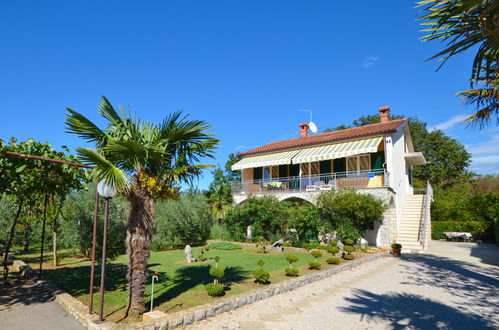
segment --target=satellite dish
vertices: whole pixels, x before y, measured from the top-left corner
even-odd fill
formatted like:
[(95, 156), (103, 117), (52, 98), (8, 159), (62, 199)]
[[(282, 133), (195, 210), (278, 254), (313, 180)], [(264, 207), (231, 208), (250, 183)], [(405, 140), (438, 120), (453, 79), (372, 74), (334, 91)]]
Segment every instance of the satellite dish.
[(318, 129), (317, 128), (316, 124), (313, 122), (309, 122), (309, 128), (312, 133), (316, 133)]

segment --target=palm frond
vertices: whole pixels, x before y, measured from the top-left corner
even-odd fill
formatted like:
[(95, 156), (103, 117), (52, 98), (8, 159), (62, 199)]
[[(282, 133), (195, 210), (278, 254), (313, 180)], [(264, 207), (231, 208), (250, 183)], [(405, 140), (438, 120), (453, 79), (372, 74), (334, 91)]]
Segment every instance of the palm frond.
[(108, 120), (110, 125), (114, 125), (117, 126), (121, 124), (122, 124), (122, 120), (107, 98), (105, 96), (101, 96), (98, 106), (98, 111), (102, 116)]
[(92, 122), (84, 116), (76, 111), (75, 111), (67, 107), (68, 114), (65, 122), (66, 126), (66, 132), (76, 134), (87, 141), (96, 143), (99, 146), (106, 144), (106, 133), (100, 129)]
[(100, 180), (105, 180), (110, 185), (119, 190), (123, 189), (127, 184), (127, 179), (125, 173), (111, 162), (104, 157), (99, 151), (93, 149), (80, 147), (76, 149), (82, 162), (86, 164), (95, 166), (91, 173), (92, 173), (93, 178)]

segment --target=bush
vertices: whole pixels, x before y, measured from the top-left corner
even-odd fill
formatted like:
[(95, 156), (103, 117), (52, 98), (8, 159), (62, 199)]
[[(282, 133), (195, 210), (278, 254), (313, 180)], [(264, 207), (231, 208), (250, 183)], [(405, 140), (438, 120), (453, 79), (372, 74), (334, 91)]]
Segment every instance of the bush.
[(318, 247), (320, 243), (312, 241), (314, 242), (305, 243), (303, 244), (303, 248), (307, 249), (308, 250), (314, 249)]
[(278, 234), (282, 236), (285, 223), (293, 209), (291, 202), (279, 202), (275, 197), (267, 196), (268, 197), (257, 198), (251, 197), (246, 200), (244, 204), (235, 205), (229, 210), (223, 220), (232, 237), (237, 240), (243, 241), (246, 236), (246, 231), (248, 226), (252, 226), (254, 237), (262, 236), (268, 240)]
[(341, 259), (338, 257), (331, 257), (326, 260), (327, 263), (332, 264), (336, 264), (336, 265), (341, 263)]
[[(321, 230), (325, 227), (325, 222), (321, 218), (317, 208), (313, 205), (306, 203), (299, 205), (293, 205), (290, 210), (290, 214), (287, 220), (286, 228), (296, 230), (296, 235), (294, 235), (294, 240), (300, 242), (307, 242), (311, 238), (316, 238)], [(309, 248), (314, 248), (319, 245), (317, 241), (317, 245)]]
[[(72, 248), (77, 247), (81, 253), (88, 257), (91, 255), (95, 196), (95, 184), (92, 183), (88, 185), (88, 189), (81, 190), (71, 193), (67, 198), (61, 211), (62, 216), (58, 221), (60, 225), (59, 244), (60, 248)], [(109, 200), (108, 236), (107, 245), (107, 259), (114, 260), (121, 254), (125, 254), (125, 241), (127, 229), (126, 225), (127, 213), (128, 213), (126, 199), (119, 197)], [(104, 202), (101, 198), (99, 205), (99, 218), (97, 226), (97, 247), (96, 252), (97, 260), (100, 262), (102, 254), (102, 234), (104, 214)], [(50, 234), (50, 227), (47, 223), (47, 234)]]
[(216, 242), (208, 245), (208, 248), (212, 249), (221, 250), (231, 250), (242, 249), (242, 246), (240, 245), (228, 242)]
[(266, 271), (260, 268), (256, 268), (258, 269), (253, 270), (252, 275), (254, 276), (255, 280), (255, 282), (262, 284), (267, 284), (271, 282), (269, 282), (270, 276), (269, 272)]
[(354, 190), (342, 189), (338, 191), (323, 192), (319, 196), (317, 202), (317, 207), (320, 214), (323, 219), (336, 229), (337, 235), (342, 239), (350, 239), (355, 240), (363, 236), (366, 232), (374, 227), (374, 223), (381, 220), (383, 213), (387, 208), (385, 204), (380, 200), (370, 195), (360, 193)]
[(395, 243), (391, 245), (391, 248), (394, 249), (401, 249), (402, 247), (402, 245), (398, 243)]
[(299, 270), (297, 268), (291, 267), (289, 267), (285, 269), (285, 272), (287, 276), (292, 276), (294, 277), (299, 275)]
[(312, 251), (311, 254), (314, 258), (315, 259), (322, 257), (322, 253), (319, 251)]
[(190, 244), (200, 244), (205, 242), (210, 236), (211, 226), (213, 221), (209, 212), (209, 208), (204, 196), (200, 194), (196, 195), (188, 194), (190, 195), (183, 195), (180, 200), (169, 200), (159, 201), (156, 206), (155, 219), (155, 231), (152, 237), (152, 245), (154, 249), (159, 250), (174, 246)]
[(211, 239), (220, 240), (225, 240), (232, 241), (233, 239), (229, 231), (226, 227), (225, 225), (217, 223), (213, 223), (211, 227), (211, 231), (210, 236)]
[(347, 245), (346, 244), (343, 248), (343, 250), (349, 254), (350, 254), (355, 251), (354, 247)]
[(355, 256), (351, 254), (345, 254), (343, 257), (343, 259), (348, 260), (354, 260), (355, 258)]
[(288, 261), (290, 265), (299, 260), (298, 256), (293, 254), (290, 254), (286, 256), (286, 260)]
[(350, 245), (351, 247), (354, 243), (355, 242), (351, 239), (345, 239), (345, 241), (344, 241), (346, 245)]
[(205, 287), (209, 295), (214, 297), (223, 296), (225, 293), (224, 289), (224, 285), (222, 284), (208, 283), (210, 284), (206, 284)]
[(329, 242), (328, 246), (335, 247), (336, 247), (338, 242), (336, 240), (332, 240), (334, 241)]
[(211, 276), (217, 280), (220, 280), (224, 275), (224, 269), (219, 267), (211, 267), (209, 273)]
[(339, 248), (336, 246), (331, 246), (329, 247), (328, 247), (327, 251), (333, 255), (333, 256), (337, 254), (339, 252)]
[(321, 267), (321, 263), (318, 261), (312, 261), (308, 263), (310, 269), (320, 269)]
[(463, 232), (469, 232), (478, 238), (482, 239), (486, 239), (492, 235), (489, 233), (494, 231), (488, 228), (492, 226), (490, 223), (482, 221), (432, 221), (431, 225), (432, 229), (432, 239), (442, 239), (446, 238), (444, 232), (452, 231)]

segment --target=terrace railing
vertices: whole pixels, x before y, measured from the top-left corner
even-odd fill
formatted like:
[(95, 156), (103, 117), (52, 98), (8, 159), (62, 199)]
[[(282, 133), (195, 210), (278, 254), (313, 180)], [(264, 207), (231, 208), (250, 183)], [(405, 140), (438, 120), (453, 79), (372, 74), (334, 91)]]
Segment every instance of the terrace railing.
[(263, 179), (259, 180), (240, 181), (232, 183), (232, 194), (275, 193), (286, 191), (324, 191), (342, 188), (340, 187), (353, 188), (386, 187), (389, 185), (389, 174), (384, 170), (370, 170), (372, 171), (349, 172), (341, 172), (324, 174)]

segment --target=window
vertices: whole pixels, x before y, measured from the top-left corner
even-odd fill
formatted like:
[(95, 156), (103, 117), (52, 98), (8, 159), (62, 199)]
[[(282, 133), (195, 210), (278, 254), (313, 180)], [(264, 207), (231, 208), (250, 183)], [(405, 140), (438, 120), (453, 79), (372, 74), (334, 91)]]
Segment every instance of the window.
[(348, 157), (347, 160), (347, 172), (354, 172), (367, 171), (371, 169), (371, 166), (370, 155), (368, 154), (364, 155), (363, 155)]

